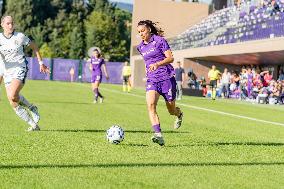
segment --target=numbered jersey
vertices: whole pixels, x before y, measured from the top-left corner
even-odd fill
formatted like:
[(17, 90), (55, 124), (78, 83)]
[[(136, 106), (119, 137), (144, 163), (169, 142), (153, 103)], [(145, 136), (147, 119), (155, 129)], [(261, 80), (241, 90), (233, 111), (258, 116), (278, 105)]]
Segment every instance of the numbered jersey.
[(3, 33), (0, 33), (0, 54), (6, 69), (6, 70), (11, 68), (20, 67), (26, 67), (26, 64), (24, 51), (24, 47), (29, 45), (31, 41), (27, 36), (22, 33), (17, 32), (13, 32), (12, 36), (9, 38), (5, 37)]

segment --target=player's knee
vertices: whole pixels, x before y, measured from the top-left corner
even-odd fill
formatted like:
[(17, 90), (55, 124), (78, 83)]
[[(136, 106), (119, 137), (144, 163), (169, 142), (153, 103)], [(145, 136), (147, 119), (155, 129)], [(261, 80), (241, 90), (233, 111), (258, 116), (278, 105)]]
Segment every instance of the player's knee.
[(155, 111), (156, 107), (155, 103), (148, 103), (147, 108), (148, 106), (148, 111), (153, 112), (151, 111)]
[(15, 94), (9, 94), (8, 97), (9, 101), (12, 102), (18, 102), (19, 98), (19, 96)]

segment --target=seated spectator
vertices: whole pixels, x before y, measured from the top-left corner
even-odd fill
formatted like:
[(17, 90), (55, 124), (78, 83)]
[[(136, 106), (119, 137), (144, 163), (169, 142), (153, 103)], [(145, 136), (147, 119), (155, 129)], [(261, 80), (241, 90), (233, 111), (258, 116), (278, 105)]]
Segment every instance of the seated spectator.
[(277, 2), (275, 1), (277, 0), (272, 0), (271, 3), (271, 7), (272, 7), (270, 15), (273, 16), (274, 15), (278, 12), (280, 12), (280, 8)]
[(270, 82), (271, 81), (273, 77), (270, 73), (269, 71), (264, 71), (259, 75), (263, 75), (263, 86), (266, 87), (267, 87)]
[(234, 91), (239, 87), (240, 83), (240, 78), (236, 71), (235, 71), (232, 76), (231, 80), (230, 91)]
[(242, 69), (242, 72), (240, 74), (240, 83), (241, 99), (246, 99), (248, 97), (247, 93), (248, 95), (247, 90), (247, 70), (244, 66)]
[(282, 101), (280, 97), (282, 92), (282, 87), (281, 82), (274, 82), (274, 86), (271, 92), (270, 96), (271, 98), (275, 98), (276, 99), (276, 103), (282, 104)]
[(194, 89), (198, 87), (196, 86), (197, 84), (196, 79), (197, 81), (197, 75), (196, 77), (195, 73), (192, 72), (194, 71), (190, 68), (187, 75), (188, 75), (188, 83), (187, 81), (188, 87)]
[(207, 93), (206, 82), (205, 78), (203, 75), (198, 81), (199, 85), (199, 89), (203, 89), (202, 90), (203, 97), (205, 97)]

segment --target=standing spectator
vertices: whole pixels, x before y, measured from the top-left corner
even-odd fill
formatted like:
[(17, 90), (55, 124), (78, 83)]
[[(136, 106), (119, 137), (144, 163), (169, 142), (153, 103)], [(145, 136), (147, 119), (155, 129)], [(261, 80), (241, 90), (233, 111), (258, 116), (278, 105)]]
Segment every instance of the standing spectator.
[(225, 68), (221, 78), (221, 86), (220, 88), (222, 93), (224, 97), (229, 98), (229, 87), (231, 75), (227, 68)]
[(279, 81), (283, 81), (284, 79), (284, 74), (282, 69), (279, 70), (279, 75), (278, 79)]
[(221, 74), (220, 74), (219, 70), (217, 70), (215, 65), (212, 65), (212, 69), (208, 72), (208, 78), (210, 81), (211, 92), (211, 96), (212, 100), (215, 100), (216, 95), (217, 81), (219, 78)]
[(250, 99), (252, 95), (253, 83), (253, 74), (251, 68), (248, 68), (247, 71), (247, 94)]
[(177, 84), (177, 100), (181, 100), (182, 96), (182, 86), (184, 81), (185, 75), (184, 69), (181, 66), (180, 61), (178, 61), (177, 63), (176, 61), (175, 76)]

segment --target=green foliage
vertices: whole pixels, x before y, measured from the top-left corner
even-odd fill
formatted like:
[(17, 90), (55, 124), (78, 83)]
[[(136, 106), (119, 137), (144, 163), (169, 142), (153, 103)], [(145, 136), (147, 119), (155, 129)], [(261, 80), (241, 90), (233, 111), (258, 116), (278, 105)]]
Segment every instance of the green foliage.
[(6, 6), (6, 10), (5, 14), (13, 16), (14, 20), (14, 21), (16, 24), (16, 29), (24, 32), (29, 33), (30, 30), (29, 30), (33, 25), (33, 5), (32, 0), (16, 0), (18, 1), (12, 0), (8, 0)]
[(129, 52), (130, 40), (126, 40), (129, 38), (128, 31), (125, 32), (125, 28), (127, 28), (125, 18), (129, 18), (127, 14), (122, 11), (116, 11), (114, 15), (110, 15), (106, 13), (94, 10), (88, 18), (85, 23), (86, 31), (86, 43), (88, 48), (93, 47), (91, 46), (96, 46), (100, 47), (105, 56), (109, 56), (111, 61), (123, 61), (129, 56)]
[(53, 52), (50, 47), (49, 47), (47, 43), (44, 43), (40, 48), (40, 50), (39, 50), (42, 56), (46, 58), (53, 58)]
[[(129, 57), (130, 41), (130, 29), (129, 24), (131, 21), (131, 14), (116, 8), (114, 4), (110, 3), (106, 0), (90, 0), (88, 6), (81, 0), (7, 0), (5, 3), (5, 14), (12, 15), (16, 24), (16, 30), (31, 36), (39, 47), (44, 44), (48, 46), (52, 52), (52, 56), (55, 57), (82, 59), (86, 55), (87, 47), (93, 46), (94, 44), (98, 45), (111, 60), (116, 61), (123, 61)], [(98, 18), (94, 18), (97, 14)]]

